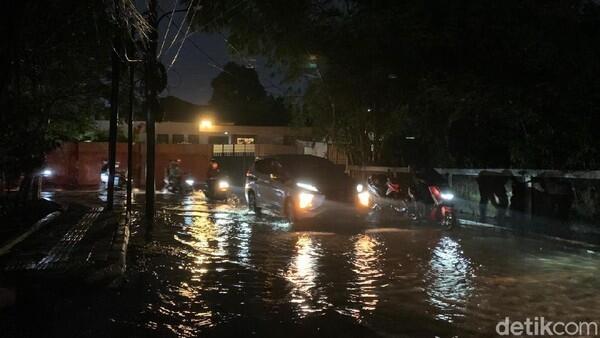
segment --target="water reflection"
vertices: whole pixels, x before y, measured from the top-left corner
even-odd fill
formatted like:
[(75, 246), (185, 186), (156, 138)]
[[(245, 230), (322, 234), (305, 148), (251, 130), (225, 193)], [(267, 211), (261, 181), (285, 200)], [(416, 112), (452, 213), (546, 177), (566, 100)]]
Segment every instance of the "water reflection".
[(316, 240), (308, 234), (302, 234), (298, 236), (295, 246), (295, 253), (285, 273), (285, 278), (292, 284), (291, 297), (291, 302), (297, 305), (300, 311), (300, 316), (303, 317), (311, 313), (323, 310), (327, 304), (327, 297), (315, 288), (316, 284), (317, 270), (318, 259), (322, 256), (320, 245)]
[(179, 230), (173, 233), (173, 240), (184, 245), (179, 252), (188, 259), (178, 259), (177, 269), (187, 272), (178, 275), (186, 278), (169, 281), (166, 286), (167, 290), (159, 295), (161, 301), (159, 305), (150, 304), (148, 310), (154, 310), (165, 317), (174, 319), (176, 323), (166, 323), (165, 327), (178, 336), (194, 336), (198, 327), (212, 326), (217, 319), (206, 298), (210, 294), (227, 294), (231, 286), (224, 282), (221, 277), (229, 260), (230, 231), (234, 221), (213, 209), (210, 205), (200, 204), (191, 196), (182, 202), (183, 215), (175, 216), (166, 222)]
[(464, 317), (466, 309), (466, 305), (474, 289), (473, 282), (474, 274), (473, 265), (469, 258), (465, 257), (459, 243), (448, 236), (444, 236), (439, 241), (433, 251), (426, 277), (426, 281), (430, 284), (427, 288), (428, 302), (438, 310), (435, 318), (449, 322), (453, 322), (460, 317)]
[(246, 222), (242, 222), (238, 224), (237, 234), (238, 244), (238, 249), (237, 256), (240, 263), (248, 264), (250, 259), (250, 245), (251, 229), (250, 225)]
[(383, 276), (382, 263), (381, 243), (378, 242), (376, 238), (367, 234), (362, 234), (355, 237), (352, 256), (351, 255), (352, 270), (356, 275), (355, 279), (348, 288), (350, 304), (354, 304), (348, 310), (352, 316), (360, 320), (364, 316), (365, 312), (371, 312), (375, 310), (379, 301), (378, 288), (381, 287), (380, 281)]
[[(161, 211), (150, 242), (141, 240), (141, 211), (133, 214), (132, 241), (128, 256), (128, 275), (141, 277), (129, 279), (114, 306), (101, 306), (125, 331), (114, 335), (149, 336), (231, 336), (257, 328), (256, 336), (279, 336), (287, 330), (293, 336), (298, 325), (333, 329), (340, 333), (356, 332), (357, 327), (371, 327), (383, 336), (450, 336), (444, 328), (457, 328), (457, 335), (492, 336), (497, 322), (506, 316), (517, 319), (542, 315), (548, 318), (573, 321), (594, 320), (600, 316), (600, 298), (597, 291), (600, 286), (600, 255), (571, 251), (544, 241), (533, 241), (502, 234), (459, 229), (449, 232), (420, 228), (388, 228), (367, 230), (365, 234), (345, 231), (298, 233), (283, 220), (267, 216), (259, 217), (228, 205), (208, 204), (201, 197), (177, 198), (168, 195), (157, 198)], [(340, 312), (341, 317), (329, 315)]]

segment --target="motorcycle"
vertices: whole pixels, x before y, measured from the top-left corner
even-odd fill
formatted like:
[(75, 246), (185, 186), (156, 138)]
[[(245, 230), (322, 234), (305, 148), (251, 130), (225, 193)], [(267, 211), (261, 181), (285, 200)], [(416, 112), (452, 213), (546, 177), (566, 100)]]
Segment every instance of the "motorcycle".
[(374, 198), (372, 209), (380, 211), (388, 208), (402, 214), (406, 214), (408, 210), (406, 194), (402, 188), (400, 183), (396, 181), (384, 174), (376, 174), (369, 177), (367, 181), (367, 189)]
[(222, 175), (216, 175), (218, 176), (208, 177), (206, 184), (206, 188), (204, 192), (207, 199), (214, 200), (227, 200), (230, 190), (230, 185), (229, 180), (226, 176)]
[(164, 178), (165, 185), (164, 189), (171, 193), (182, 193), (186, 194), (193, 193), (195, 188), (196, 183), (192, 176), (175, 176), (171, 175)]
[(374, 198), (373, 209), (375, 211), (393, 210), (400, 216), (409, 218), (413, 220), (426, 220), (434, 222), (448, 228), (453, 228), (456, 224), (456, 217), (453, 204), (454, 194), (447, 185), (444, 178), (436, 172), (421, 172), (416, 172), (413, 177), (402, 184), (396, 179), (385, 174), (379, 174), (373, 175), (368, 178), (367, 185), (368, 190)]
[[(127, 178), (127, 173), (119, 169), (120, 165), (118, 161), (115, 165), (114, 186), (115, 190), (121, 190), (125, 189)], [(100, 178), (100, 185), (102, 190), (106, 190), (108, 188), (109, 174), (109, 168), (108, 163), (104, 163), (101, 169)]]
[(433, 170), (417, 171), (415, 174), (415, 184), (409, 188), (409, 195), (415, 206), (415, 218), (420, 219), (424, 218), (450, 229), (456, 225), (457, 221), (453, 201), (455, 196), (443, 177)]

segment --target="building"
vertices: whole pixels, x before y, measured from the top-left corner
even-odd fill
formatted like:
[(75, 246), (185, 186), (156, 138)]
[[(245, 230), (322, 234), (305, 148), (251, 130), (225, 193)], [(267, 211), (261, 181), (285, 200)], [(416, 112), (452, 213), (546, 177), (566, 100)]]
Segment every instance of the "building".
[[(312, 139), (311, 128), (299, 128), (283, 126), (242, 126), (230, 124), (217, 124), (207, 120), (196, 122), (157, 122), (155, 127), (156, 129), (156, 144), (253, 144), (296, 145), (296, 141), (304, 141)], [(145, 122), (134, 122), (134, 137), (137, 142), (145, 142)], [(100, 120), (95, 122), (99, 131), (108, 131), (110, 121)], [(127, 130), (127, 124), (121, 124), (119, 127), (121, 133), (126, 134)]]

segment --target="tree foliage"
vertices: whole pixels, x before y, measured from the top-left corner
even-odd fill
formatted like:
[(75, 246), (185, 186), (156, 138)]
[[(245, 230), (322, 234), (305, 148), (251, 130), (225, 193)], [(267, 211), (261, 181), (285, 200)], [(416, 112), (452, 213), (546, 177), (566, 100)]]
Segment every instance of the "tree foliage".
[(134, 24), (138, 25), (137, 34), (144, 35), (145, 27), (142, 18), (131, 13), (137, 13), (131, 1), (119, 1), (123, 18), (117, 18), (114, 6), (117, 2), (100, 0), (86, 1), (69, 0), (46, 2), (27, 0), (7, 2), (3, 7), (1, 25), (3, 38), (0, 56), (0, 171), (10, 179), (23, 174), (28, 175), (43, 164), (45, 153), (57, 146), (60, 141), (76, 140), (86, 131), (90, 129), (94, 116), (101, 116), (107, 111), (110, 88), (110, 57), (114, 27), (119, 24), (129, 33)]
[(286, 125), (290, 119), (288, 111), (282, 99), (275, 98), (267, 94), (254, 69), (245, 67), (232, 62), (229, 62), (218, 76), (212, 80), (213, 94), (209, 103), (216, 111), (220, 119), (242, 125)]
[(227, 26), (233, 44), (251, 54), (262, 54), (285, 66), (290, 76), (307, 76), (311, 78), (299, 120), (311, 122), (328, 136), (346, 144), (356, 162), (371, 161), (370, 147), (373, 142), (375, 161), (396, 164), (418, 163), (422, 165), (457, 166), (504, 166), (570, 168), (598, 168), (600, 145), (593, 128), (600, 122), (598, 80), (600, 69), (600, 46), (596, 41), (600, 31), (600, 20), (597, 3), (585, 0), (526, 1), (514, 0), (409, 1), (327, 0), (317, 1), (226, 0), (207, 4), (197, 19), (203, 29), (217, 30)]

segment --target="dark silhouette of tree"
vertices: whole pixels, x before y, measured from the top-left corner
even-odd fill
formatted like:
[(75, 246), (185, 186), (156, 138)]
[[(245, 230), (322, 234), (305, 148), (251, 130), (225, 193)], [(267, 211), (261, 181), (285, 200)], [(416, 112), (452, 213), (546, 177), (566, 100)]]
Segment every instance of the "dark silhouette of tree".
[[(112, 48), (112, 34), (115, 23), (113, 1), (82, 1), (70, 0), (47, 2), (26, 0), (6, 2), (3, 8), (0, 25), (3, 38), (0, 48), (0, 127), (0, 171), (6, 179), (11, 180), (20, 176), (31, 177), (44, 161), (45, 154), (65, 140), (76, 140), (90, 127), (95, 115), (101, 115), (107, 111), (110, 88), (110, 55)], [(137, 13), (129, 1), (121, 1), (123, 20), (127, 24), (122, 35), (126, 36), (134, 25), (138, 25), (143, 19), (131, 16)]]
[(289, 121), (289, 114), (282, 99), (274, 98), (267, 94), (254, 69), (245, 67), (229, 61), (224, 67), (223, 71), (212, 81), (213, 93), (209, 103), (216, 112), (220, 120), (242, 125), (286, 125)]
[[(596, 40), (600, 33), (600, 15), (597, 1), (573, 0), (539, 2), (514, 0), (479, 1), (475, 0), (448, 1), (430, 0), (398, 1), (328, 0), (322, 1), (224, 0), (205, 5), (197, 18), (199, 26), (208, 31), (228, 28), (230, 43), (250, 55), (261, 54), (282, 65), (290, 77), (306, 76), (311, 79), (300, 121), (311, 121), (327, 136), (336, 135), (337, 141), (345, 144), (356, 162), (365, 162), (371, 158), (369, 142), (374, 144), (376, 162), (390, 161), (377, 154), (393, 154), (387, 147), (405, 145), (406, 137), (415, 137), (420, 151), (434, 165), (456, 165), (494, 166), (509, 162), (514, 166), (590, 169), (600, 167), (600, 142), (594, 130), (600, 121), (600, 46)], [(477, 142), (470, 147), (448, 147), (461, 135), (449, 134), (453, 121), (471, 120)], [(368, 140), (369, 133), (375, 134), (374, 141)]]

